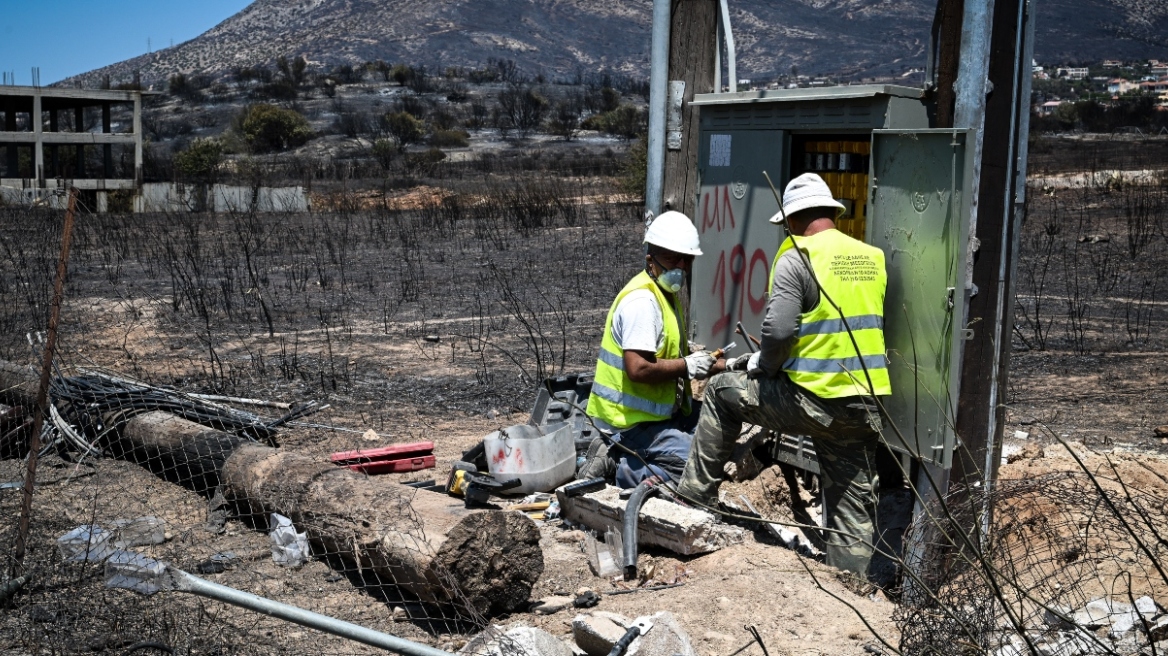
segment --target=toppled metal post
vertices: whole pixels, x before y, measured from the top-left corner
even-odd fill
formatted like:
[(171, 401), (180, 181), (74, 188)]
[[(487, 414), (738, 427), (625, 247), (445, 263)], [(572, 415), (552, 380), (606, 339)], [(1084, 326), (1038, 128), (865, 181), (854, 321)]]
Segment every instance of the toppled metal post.
[(365, 644), (408, 656), (452, 656), (448, 652), (392, 635), (379, 632), (351, 623), (208, 581), (159, 561), (129, 552), (116, 552), (107, 562), (107, 586), (130, 589), (147, 594), (163, 590), (186, 592), (241, 607)]

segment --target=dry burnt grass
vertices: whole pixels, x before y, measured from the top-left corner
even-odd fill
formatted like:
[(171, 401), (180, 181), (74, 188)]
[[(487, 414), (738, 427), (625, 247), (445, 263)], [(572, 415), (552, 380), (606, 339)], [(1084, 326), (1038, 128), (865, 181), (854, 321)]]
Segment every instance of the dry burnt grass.
[(1153, 429), (1168, 422), (1163, 406), (1168, 368), (1168, 239), (1168, 140), (1094, 140), (1078, 138), (1040, 138), (1031, 177), (1016, 278), (1014, 348), (1008, 394), (1008, 437), (1018, 430), (1044, 441), (1056, 435), (1093, 446), (1129, 445), (1144, 449), (1166, 450)]
[[(323, 457), (330, 452), (420, 439), (435, 440), (440, 471), (489, 430), (526, 420), (535, 382), (545, 375), (591, 370), (606, 308), (640, 261), (640, 209), (616, 194), (607, 179), (520, 171), (424, 182), (443, 190), (419, 189), (388, 200), (368, 195), (333, 194), (327, 213), (214, 215), (189, 213), (78, 216), (62, 322), (59, 363), (64, 373), (97, 367), (183, 390), (292, 401), (317, 398), (333, 407), (307, 421), (338, 428), (291, 426), (279, 434), (283, 446)], [(181, 594), (147, 599), (103, 588), (97, 568), (61, 564), (52, 539), (79, 524), (150, 515), (167, 520), (169, 540), (146, 551), (191, 570), (218, 551), (238, 556), (229, 570), (208, 578), (392, 633), (451, 648), (467, 628), (324, 556), (293, 572), (272, 564), (265, 534), (233, 520), (221, 535), (205, 530), (206, 500), (116, 458), (73, 464), (49, 454), (42, 468), (29, 559), (45, 573), (0, 616), (0, 653), (122, 653), (145, 639), (160, 641), (185, 653), (351, 653), (364, 648)], [(1099, 176), (1059, 186), (1032, 183), (1021, 241), (1007, 435), (1026, 430), (1028, 443), (1061, 434), (1099, 446), (1130, 444), (1149, 451), (1162, 448), (1150, 429), (1165, 422), (1162, 409), (1168, 309), (1168, 243), (1165, 232), (1168, 183), (1162, 174), (1139, 181)], [(866, 634), (848, 610), (824, 597), (805, 578), (793, 555), (753, 544), (681, 564), (695, 573), (687, 587), (605, 603), (629, 615), (668, 607), (678, 612), (704, 653), (727, 653), (736, 647), (722, 638), (756, 616), (773, 645), (798, 650), (811, 635), (826, 653), (861, 653)], [(61, 213), (0, 208), (0, 357), (22, 363), (34, 361), (27, 334), (43, 327), (60, 238)], [(1078, 168), (1068, 162), (1083, 158), (1084, 140), (1048, 139), (1034, 145), (1036, 174), (1132, 168), (1163, 170), (1165, 157), (1133, 161), (1132, 148), (1165, 154), (1160, 140), (1101, 146)], [(535, 594), (610, 584), (591, 577), (577, 550), (545, 534), (548, 564)], [(0, 490), (0, 541), (12, 545), (19, 499), (11, 490)], [(854, 599), (882, 633), (890, 631), (890, 608)], [(0, 482), (18, 479), (22, 462), (0, 460)], [(759, 485), (781, 499), (783, 481), (769, 470)], [(523, 618), (562, 634), (562, 620)], [(394, 622), (393, 608), (401, 605), (411, 621)], [(368, 428), (380, 434), (374, 442), (361, 436)], [(678, 562), (659, 552), (666, 569)], [(705, 611), (716, 596), (718, 612)]]

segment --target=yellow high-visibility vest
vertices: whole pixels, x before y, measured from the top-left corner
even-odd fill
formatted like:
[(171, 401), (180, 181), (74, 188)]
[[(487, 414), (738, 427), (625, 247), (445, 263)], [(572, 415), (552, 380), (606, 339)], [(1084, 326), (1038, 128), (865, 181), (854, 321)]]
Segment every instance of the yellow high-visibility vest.
[[(796, 342), (782, 368), (795, 383), (822, 398), (834, 398), (872, 394), (867, 383), (870, 376), (875, 395), (890, 395), (891, 391), (883, 329), (883, 309), (887, 283), (884, 253), (879, 249), (852, 238), (832, 228), (809, 237), (791, 236), (784, 240), (772, 265), (768, 291), (769, 296), (779, 258), (796, 244), (807, 257), (821, 289), (820, 303), (810, 312), (802, 313)], [(821, 295), (825, 291), (843, 311), (842, 317)], [(851, 328), (854, 346), (846, 328)]]
[[(641, 423), (669, 419), (679, 402), (677, 380), (671, 380), (658, 383), (636, 383), (629, 378), (624, 367), (623, 350), (612, 335), (612, 325), (617, 307), (625, 296), (636, 290), (647, 289), (654, 294), (662, 313), (664, 332), (663, 343), (655, 354), (658, 359), (674, 359), (688, 356), (688, 345), (682, 329), (684, 315), (675, 298), (672, 303), (647, 272), (642, 271), (619, 292), (611, 306), (606, 321), (590, 397), (586, 412), (620, 430)], [(687, 416), (690, 411), (689, 394), (680, 394), (681, 409)]]

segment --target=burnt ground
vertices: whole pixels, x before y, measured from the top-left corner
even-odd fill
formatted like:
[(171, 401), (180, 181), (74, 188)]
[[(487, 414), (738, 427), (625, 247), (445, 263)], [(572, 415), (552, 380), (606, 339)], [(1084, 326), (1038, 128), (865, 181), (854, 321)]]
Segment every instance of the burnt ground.
[[(79, 217), (62, 320), (60, 364), (66, 372), (95, 367), (182, 390), (283, 401), (320, 400), (331, 407), (279, 432), (282, 446), (323, 458), (336, 451), (420, 440), (434, 440), (439, 467), (395, 479), (442, 478), (450, 462), (492, 430), (527, 421), (535, 381), (547, 375), (591, 370), (605, 311), (614, 293), (638, 268), (640, 209), (614, 193), (607, 179), (532, 175), (462, 179), (457, 189), (402, 192), (389, 202), (353, 202), (327, 214), (214, 216), (198, 214)], [(1153, 428), (1168, 423), (1164, 410), (1168, 251), (1164, 219), (1168, 190), (1164, 175), (1136, 184), (1114, 179), (1032, 184), (1023, 236), (1007, 414), (1007, 453), (1024, 452), (1002, 474), (1074, 467), (1064, 459), (1033, 460), (1058, 437), (1152, 462), (1168, 450)], [(324, 556), (291, 570), (272, 563), (266, 534), (232, 519), (222, 534), (206, 531), (206, 499), (118, 459), (87, 460), (78, 465), (49, 454), (42, 463), (29, 558), (48, 572), (0, 617), (0, 653), (120, 652), (144, 640), (158, 640), (187, 653), (363, 653), (369, 649), (192, 597), (167, 592), (149, 598), (104, 588), (92, 567), (62, 564), (51, 540), (80, 524), (151, 515), (167, 520), (168, 540), (143, 551), (191, 569), (219, 551), (236, 554), (231, 568), (206, 578), (431, 644), (455, 648), (469, 629)], [(700, 654), (729, 654), (749, 640), (742, 625), (756, 623), (773, 654), (859, 654), (878, 644), (853, 611), (824, 590), (852, 604), (882, 636), (897, 644), (894, 603), (846, 585), (830, 569), (749, 537), (746, 544), (692, 559), (650, 549), (643, 556), (662, 579), (683, 579), (681, 587), (604, 598), (599, 608), (634, 616), (667, 608), (678, 615)], [(0, 277), (0, 351), (8, 361), (32, 362), (26, 334), (43, 326), (62, 217), (50, 212), (0, 209), (4, 275)], [(584, 588), (610, 592), (615, 584), (592, 576), (577, 542), (551, 523), (542, 528), (546, 565), (532, 598)], [(775, 469), (734, 487), (769, 513), (785, 513), (789, 492)], [(1035, 175), (1068, 173), (1081, 142), (1054, 141), (1035, 146)], [(3, 544), (13, 543), (19, 494), (0, 489)], [(522, 620), (563, 636), (573, 612), (545, 616), (522, 613), (495, 621)], [(0, 460), (0, 482), (19, 479), (22, 462)], [(1156, 166), (1103, 156), (1098, 169)], [(272, 418), (281, 410), (251, 408)]]

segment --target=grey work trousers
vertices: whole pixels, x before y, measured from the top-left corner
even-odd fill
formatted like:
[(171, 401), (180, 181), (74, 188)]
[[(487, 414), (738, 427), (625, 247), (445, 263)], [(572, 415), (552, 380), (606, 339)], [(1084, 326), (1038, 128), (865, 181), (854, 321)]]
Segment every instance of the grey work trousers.
[(878, 483), (875, 461), (878, 444), (879, 419), (874, 405), (859, 398), (821, 399), (795, 384), (784, 374), (774, 378), (751, 379), (743, 372), (726, 372), (712, 378), (706, 388), (692, 448), (678, 490), (684, 496), (712, 506), (716, 505), (718, 488), (724, 477), (724, 468), (741, 433), (744, 422), (789, 434), (810, 436), (820, 464), (827, 527), (835, 530), (825, 534), (827, 564), (865, 576), (872, 556)]

